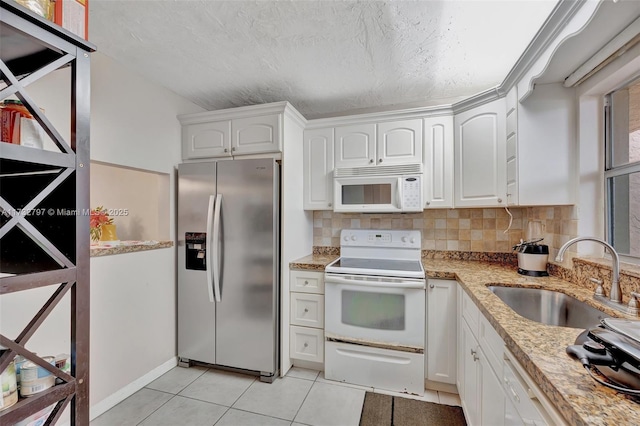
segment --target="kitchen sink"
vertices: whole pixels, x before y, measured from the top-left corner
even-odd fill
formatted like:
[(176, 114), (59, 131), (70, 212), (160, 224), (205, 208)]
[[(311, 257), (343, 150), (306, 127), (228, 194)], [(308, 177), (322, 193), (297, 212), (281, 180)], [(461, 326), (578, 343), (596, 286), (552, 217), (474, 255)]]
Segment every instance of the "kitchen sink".
[(549, 325), (586, 329), (598, 325), (601, 319), (610, 317), (599, 310), (579, 300), (560, 292), (542, 289), (500, 286), (487, 286), (491, 291), (518, 314), (530, 320)]

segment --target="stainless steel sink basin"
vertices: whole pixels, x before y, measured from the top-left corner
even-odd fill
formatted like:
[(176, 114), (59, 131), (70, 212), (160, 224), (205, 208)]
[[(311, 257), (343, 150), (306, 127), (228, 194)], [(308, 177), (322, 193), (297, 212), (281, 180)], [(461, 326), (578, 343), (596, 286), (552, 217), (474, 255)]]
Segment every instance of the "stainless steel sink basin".
[(526, 318), (543, 324), (584, 329), (598, 325), (600, 320), (609, 316), (589, 305), (563, 293), (541, 289), (499, 286), (488, 286), (490, 290), (518, 314)]

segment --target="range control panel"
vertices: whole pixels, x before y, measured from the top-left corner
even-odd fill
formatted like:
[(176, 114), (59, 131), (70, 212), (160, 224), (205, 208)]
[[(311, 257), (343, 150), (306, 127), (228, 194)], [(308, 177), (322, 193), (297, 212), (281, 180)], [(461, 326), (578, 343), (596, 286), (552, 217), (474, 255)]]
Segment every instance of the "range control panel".
[(404, 248), (421, 249), (421, 231), (417, 230), (383, 230), (361, 229), (343, 229), (341, 232), (341, 247), (377, 247), (400, 248)]

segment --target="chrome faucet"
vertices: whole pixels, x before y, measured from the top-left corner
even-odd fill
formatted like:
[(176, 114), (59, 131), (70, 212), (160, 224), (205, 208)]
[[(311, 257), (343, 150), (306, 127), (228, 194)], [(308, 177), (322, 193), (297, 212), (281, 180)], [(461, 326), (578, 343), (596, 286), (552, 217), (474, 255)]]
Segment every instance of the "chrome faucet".
[(558, 263), (563, 261), (563, 256), (568, 247), (573, 244), (582, 241), (590, 241), (599, 243), (608, 249), (613, 259), (612, 272), (612, 285), (609, 299), (613, 302), (620, 303), (622, 302), (621, 291), (619, 281), (619, 258), (618, 254), (612, 246), (603, 240), (593, 237), (577, 237), (567, 241), (560, 249), (555, 259)]

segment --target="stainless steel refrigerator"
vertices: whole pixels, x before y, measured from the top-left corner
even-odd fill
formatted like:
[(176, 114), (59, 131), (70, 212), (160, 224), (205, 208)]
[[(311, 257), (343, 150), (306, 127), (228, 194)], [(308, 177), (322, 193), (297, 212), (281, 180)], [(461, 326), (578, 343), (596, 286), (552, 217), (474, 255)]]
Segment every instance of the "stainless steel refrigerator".
[(180, 164), (178, 170), (178, 351), (181, 366), (196, 362), (259, 372), (262, 381), (271, 382), (277, 374), (279, 361), (279, 186), (279, 166), (274, 159), (246, 159)]

